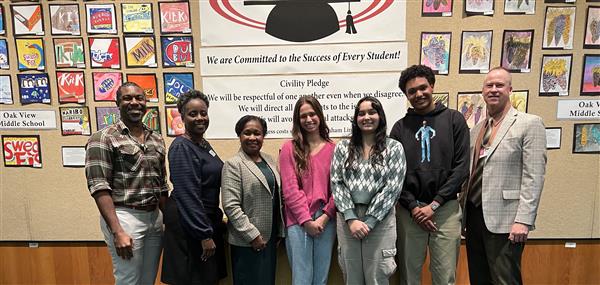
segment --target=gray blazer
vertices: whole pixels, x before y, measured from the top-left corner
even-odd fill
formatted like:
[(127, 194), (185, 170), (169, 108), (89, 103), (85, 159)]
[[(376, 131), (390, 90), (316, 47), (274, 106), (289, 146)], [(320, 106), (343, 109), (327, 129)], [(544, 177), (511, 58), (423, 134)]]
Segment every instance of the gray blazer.
[[(542, 119), (537, 116), (520, 112), (511, 108), (501, 124), (491, 145), (483, 171), (482, 186), (482, 207), (485, 223), (489, 231), (495, 233), (509, 233), (513, 224), (517, 222), (529, 225), (533, 231), (544, 180), (546, 161), (546, 138), (545, 129)], [(474, 149), (478, 135), (485, 124), (484, 120), (471, 129), (470, 153), (472, 159), (474, 156)], [(469, 185), (460, 200), (464, 208)], [(466, 221), (466, 210), (462, 221)], [(472, 173), (473, 158), (470, 167)]]
[[(240, 149), (236, 155), (224, 163), (222, 171), (222, 182), (221, 186), (222, 200), (224, 211), (228, 218), (228, 222), (227, 226), (229, 231), (228, 240), (232, 245), (249, 247), (251, 242), (261, 233), (264, 240), (268, 241), (271, 237), (273, 213), (273, 198), (265, 177), (256, 164)], [(261, 151), (260, 155), (267, 163), (274, 173), (279, 190), (281, 187), (281, 183), (279, 174), (276, 164), (271, 156)], [(277, 237), (284, 237), (284, 227), (281, 195), (277, 195), (280, 201), (280, 215)]]

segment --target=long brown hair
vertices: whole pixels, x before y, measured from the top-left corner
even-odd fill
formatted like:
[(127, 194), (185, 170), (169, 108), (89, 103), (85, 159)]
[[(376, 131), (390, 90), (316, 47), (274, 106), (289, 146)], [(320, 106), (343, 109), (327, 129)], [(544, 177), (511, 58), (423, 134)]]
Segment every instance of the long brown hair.
[(375, 131), (375, 144), (371, 150), (369, 157), (372, 166), (380, 165), (383, 166), (383, 153), (386, 149), (387, 127), (387, 122), (384, 110), (382, 104), (377, 98), (370, 96), (366, 96), (359, 100), (356, 105), (352, 125), (352, 133), (348, 149), (348, 156), (345, 162), (345, 167), (354, 169), (354, 162), (358, 160), (363, 144), (363, 139), (362, 132), (358, 126), (357, 119), (359, 112), (361, 103), (366, 102), (370, 102), (373, 109), (375, 109), (379, 116), (379, 124)]
[(306, 171), (307, 172), (310, 159), (310, 148), (306, 138), (307, 134), (301, 125), (300, 118), (300, 108), (305, 104), (309, 104), (313, 109), (319, 119), (319, 136), (329, 143), (331, 140), (329, 136), (329, 130), (324, 117), (322, 107), (318, 100), (312, 96), (308, 95), (299, 98), (296, 103), (294, 108), (293, 115), (292, 140), (294, 149), (293, 150), (293, 155), (296, 163), (295, 168), (296, 174), (300, 176)]

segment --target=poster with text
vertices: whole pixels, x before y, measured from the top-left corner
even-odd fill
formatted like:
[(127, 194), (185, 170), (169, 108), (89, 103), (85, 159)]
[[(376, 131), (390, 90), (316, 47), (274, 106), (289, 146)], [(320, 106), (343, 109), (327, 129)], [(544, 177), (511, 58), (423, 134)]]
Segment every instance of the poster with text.
[(116, 101), (116, 93), (118, 89), (122, 84), (122, 74), (119, 72), (92, 72), (93, 77), (94, 97), (94, 101)]
[(122, 3), (121, 5), (122, 13), (123, 33), (153, 33), (152, 7), (152, 3)]
[(18, 64), (18, 70), (45, 70), (45, 56), (43, 43), (42, 39), (36, 38), (28, 39), (20, 38), (15, 40), (17, 50)]
[(126, 82), (133, 82), (137, 84), (141, 87), (148, 102), (158, 102), (157, 79), (156, 74), (127, 74)]
[(6, 39), (0, 39), (0, 69), (9, 69), (9, 61), (8, 44)]
[(32, 4), (28, 5), (13, 5), (11, 6), (13, 17), (12, 16), (13, 24), (13, 34), (17, 36), (20, 35), (44, 35), (44, 28), (42, 18), (42, 6), (39, 4)]
[(77, 135), (91, 135), (90, 119), (88, 107), (83, 105), (82, 107), (60, 107), (61, 123), (62, 136)]
[(163, 59), (163, 67), (175, 67), (179, 66), (192, 67), (194, 66), (193, 49), (193, 44), (192, 37), (187, 36), (175, 37), (166, 37), (162, 36), (161, 39), (161, 43)]
[(147, 107), (146, 112), (142, 118), (142, 120), (143, 124), (151, 130), (158, 133), (159, 134), (161, 134), (160, 120), (160, 116), (158, 107), (152, 106), (154, 107)]
[(164, 73), (163, 76), (164, 82), (165, 104), (175, 104), (180, 95), (186, 92), (194, 89), (194, 81), (192, 73)]
[(60, 5), (49, 5), (50, 9), (51, 25), (51, 35), (81, 35), (80, 24), (79, 6), (76, 4), (62, 4)]
[(115, 6), (112, 4), (86, 4), (86, 9), (87, 29), (88, 33), (95, 33), (116, 34), (117, 32), (115, 10)]
[(94, 68), (107, 68), (120, 69), (120, 61), (119, 38), (89, 38), (90, 51), (91, 67)]
[(48, 74), (44, 73), (37, 74), (17, 74), (19, 85), (19, 91), (21, 104), (26, 105), (24, 104), (38, 103), (51, 104), (51, 98)]
[(190, 18), (189, 2), (185, 1), (179, 2), (159, 2), (160, 17), (160, 21), (161, 33), (165, 34), (172, 33), (191, 33)]
[(95, 108), (96, 116), (96, 121), (97, 131), (101, 130), (108, 126), (112, 125), (119, 122), (120, 118), (120, 112), (118, 107), (97, 107)]
[(25, 167), (42, 168), (42, 160), (40, 140), (40, 135), (34, 135), (28, 136), (20, 135), (2, 135), (2, 139), (4, 163), (5, 167)]
[(156, 56), (155, 42), (154, 37), (149, 36), (141, 37), (125, 36), (124, 41), (126, 53), (126, 63), (127, 67), (157, 67)]
[(56, 73), (57, 86), (59, 101), (60, 104), (67, 103), (78, 103), (82, 104), (86, 102), (85, 91), (85, 77), (83, 71), (60, 71)]
[(0, 104), (13, 104), (12, 88), (12, 84), (10, 75), (0, 75)]
[(83, 38), (53, 38), (54, 45), (54, 49), (55, 59), (56, 68), (85, 68), (85, 59), (83, 42)]

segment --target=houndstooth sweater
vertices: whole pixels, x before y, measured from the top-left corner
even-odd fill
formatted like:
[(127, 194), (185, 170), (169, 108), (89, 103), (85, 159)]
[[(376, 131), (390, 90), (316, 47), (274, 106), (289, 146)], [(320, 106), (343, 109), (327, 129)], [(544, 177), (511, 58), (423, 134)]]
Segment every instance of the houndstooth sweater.
[(394, 206), (401, 191), (405, 176), (406, 168), (405, 154), (401, 143), (389, 138), (386, 141), (386, 149), (383, 153), (383, 165), (377, 165), (373, 167), (370, 160), (359, 159), (354, 161), (354, 168), (345, 168), (345, 162), (348, 156), (348, 150), (349, 140), (343, 140), (336, 145), (331, 167), (331, 187), (336, 207), (343, 214), (346, 221), (353, 219), (359, 219), (355, 211), (355, 204), (368, 205), (365, 216), (359, 218), (372, 229), (385, 218), (389, 211)]

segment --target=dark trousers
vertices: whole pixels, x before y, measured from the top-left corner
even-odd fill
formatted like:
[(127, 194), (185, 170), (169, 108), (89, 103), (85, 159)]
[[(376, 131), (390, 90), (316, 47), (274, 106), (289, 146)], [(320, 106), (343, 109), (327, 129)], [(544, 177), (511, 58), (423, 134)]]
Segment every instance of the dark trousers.
[(476, 207), (467, 201), (467, 223), (466, 244), (469, 272), (470, 283), (474, 285), (491, 284), (522, 284), (521, 271), (521, 258), (524, 247), (524, 243), (519, 243), (513, 244), (508, 238), (509, 234), (496, 234), (491, 232), (486, 228), (481, 207)]
[(233, 285), (275, 285), (276, 267), (276, 258), (277, 256), (275, 239), (271, 238), (264, 249), (259, 252), (253, 250), (252, 247), (243, 247), (232, 245), (230, 245), (233, 276)]

